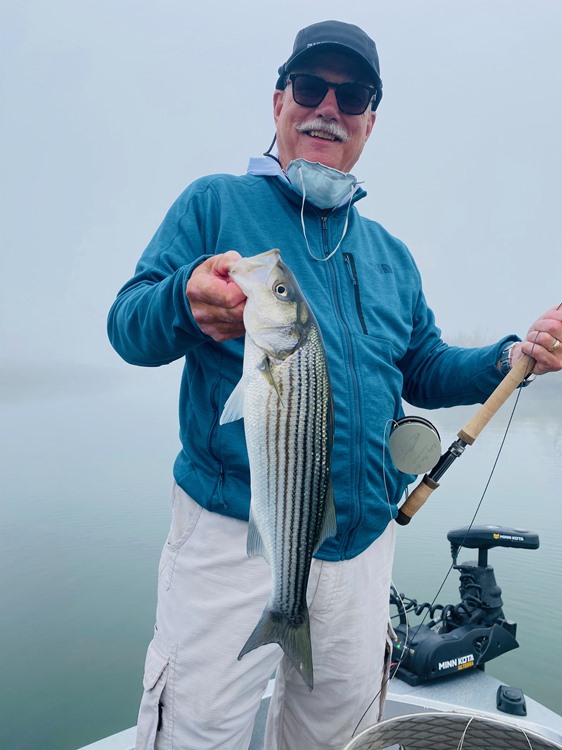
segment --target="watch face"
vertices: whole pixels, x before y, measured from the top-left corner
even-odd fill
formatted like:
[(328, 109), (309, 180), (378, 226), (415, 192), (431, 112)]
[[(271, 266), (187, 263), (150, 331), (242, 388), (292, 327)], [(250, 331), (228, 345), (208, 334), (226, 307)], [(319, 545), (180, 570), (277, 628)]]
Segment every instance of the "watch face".
[(397, 421), (389, 439), (389, 450), (393, 461), (397, 469), (404, 473), (417, 475), (429, 472), (437, 463), (441, 455), (441, 444), (439, 434), (434, 426), (426, 420), (418, 417), (406, 417)]

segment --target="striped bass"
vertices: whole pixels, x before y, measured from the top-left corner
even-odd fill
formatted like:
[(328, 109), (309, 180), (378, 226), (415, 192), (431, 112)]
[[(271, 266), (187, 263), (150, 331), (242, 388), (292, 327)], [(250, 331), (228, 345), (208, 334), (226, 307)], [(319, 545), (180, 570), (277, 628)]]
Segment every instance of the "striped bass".
[(266, 643), (278, 643), (311, 690), (313, 686), (313, 666), (306, 592), (312, 557), (324, 540), (336, 534), (336, 519), (330, 472), (334, 424), (332, 395), (324, 347), (319, 326), (291, 271), (282, 261), (278, 250), (271, 250), (256, 256), (242, 259), (231, 266), (229, 274), (247, 296), (244, 312), (245, 336), (243, 376), (223, 408), (221, 425), (243, 417), (251, 474), (251, 499), (247, 546), (248, 556), (262, 555), (268, 562), (272, 572), (272, 591), (265, 610), (237, 658)]

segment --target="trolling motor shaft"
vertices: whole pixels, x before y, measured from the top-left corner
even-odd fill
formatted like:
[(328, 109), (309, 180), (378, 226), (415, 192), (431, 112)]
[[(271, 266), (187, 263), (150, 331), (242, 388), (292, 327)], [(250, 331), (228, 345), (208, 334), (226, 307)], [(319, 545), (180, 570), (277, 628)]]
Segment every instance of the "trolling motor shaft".
[(513, 392), (534, 368), (535, 360), (527, 355), (523, 355), (490, 396), (467, 425), (458, 432), (458, 439), (453, 442), (446, 453), (442, 455), (436, 465), (422, 480), (398, 510), (396, 521), (399, 525), (407, 525), (415, 514), (423, 505), (432, 493), (439, 485), (439, 480), (451, 465), (464, 451), (467, 445), (472, 445), (480, 433)]

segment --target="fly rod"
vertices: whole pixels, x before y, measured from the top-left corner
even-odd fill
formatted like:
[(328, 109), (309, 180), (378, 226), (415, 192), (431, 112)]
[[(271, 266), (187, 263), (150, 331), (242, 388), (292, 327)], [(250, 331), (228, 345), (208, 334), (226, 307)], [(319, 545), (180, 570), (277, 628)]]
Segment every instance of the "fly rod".
[(467, 425), (458, 432), (457, 438), (440, 458), (435, 466), (424, 477), (402, 505), (398, 511), (396, 522), (401, 526), (407, 525), (418, 510), (422, 507), (433, 491), (439, 487), (439, 481), (450, 466), (464, 451), (467, 445), (472, 445), (487, 424), (514, 391), (531, 372), (536, 361), (527, 355), (523, 355), (505, 377)]

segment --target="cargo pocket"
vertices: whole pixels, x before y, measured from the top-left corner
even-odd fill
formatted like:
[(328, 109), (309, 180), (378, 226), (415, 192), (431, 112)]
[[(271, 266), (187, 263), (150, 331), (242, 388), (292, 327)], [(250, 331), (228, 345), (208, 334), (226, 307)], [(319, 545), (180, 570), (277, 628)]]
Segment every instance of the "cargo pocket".
[(170, 655), (163, 652), (153, 640), (149, 645), (146, 658), (143, 685), (144, 690), (139, 711), (137, 727), (137, 734), (135, 750), (154, 750), (155, 746), (157, 733), (161, 730), (162, 696), (168, 678)]
[(170, 530), (161, 556), (159, 568), (159, 577), (160, 585), (166, 590), (170, 589), (176, 561), (179, 551), (192, 534), (196, 527), (202, 511), (202, 507), (186, 494), (183, 489), (174, 482), (172, 501), (172, 518)]

